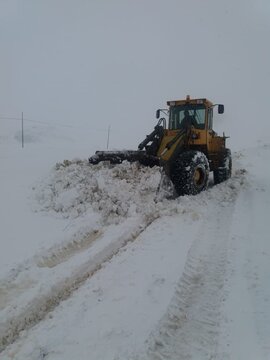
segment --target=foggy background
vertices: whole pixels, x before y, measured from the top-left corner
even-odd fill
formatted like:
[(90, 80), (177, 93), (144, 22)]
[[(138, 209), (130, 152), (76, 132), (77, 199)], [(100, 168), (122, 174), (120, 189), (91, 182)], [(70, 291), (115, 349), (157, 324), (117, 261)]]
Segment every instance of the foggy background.
[(268, 109), (270, 80), (270, 50), (269, 46), (270, 24), (270, 0), (203, 0), (135, 0), (16, 0), (0, 0), (0, 131), (14, 120), (6, 118), (20, 118), (22, 111), (36, 129), (47, 124), (58, 127), (63, 132), (71, 131), (78, 142), (83, 138), (86, 145), (89, 138), (89, 150), (106, 148), (108, 126), (110, 126), (110, 148), (135, 148), (153, 128), (156, 122), (155, 109), (166, 107), (166, 101), (185, 98), (188, 93), (191, 97), (205, 97), (216, 103), (225, 104), (225, 115), (215, 115), (214, 130), (231, 136), (229, 145), (233, 150), (255, 145), (260, 140), (269, 142), (269, 113)]

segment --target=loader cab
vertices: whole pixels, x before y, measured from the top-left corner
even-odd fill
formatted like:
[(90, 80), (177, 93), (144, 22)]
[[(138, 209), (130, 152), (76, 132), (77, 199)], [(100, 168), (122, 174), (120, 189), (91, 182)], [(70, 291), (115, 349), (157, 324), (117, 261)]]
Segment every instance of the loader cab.
[(206, 106), (203, 104), (189, 104), (171, 105), (170, 103), (169, 116), (169, 130), (177, 130), (185, 128), (189, 125), (194, 126), (194, 128), (202, 130), (205, 129), (206, 121)]

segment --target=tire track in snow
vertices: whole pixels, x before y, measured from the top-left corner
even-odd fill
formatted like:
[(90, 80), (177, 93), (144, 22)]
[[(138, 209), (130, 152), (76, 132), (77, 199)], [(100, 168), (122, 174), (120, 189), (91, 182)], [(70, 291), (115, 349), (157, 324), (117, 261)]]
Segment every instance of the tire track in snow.
[(10, 318), (0, 325), (0, 352), (2, 352), (6, 347), (14, 342), (19, 336), (21, 332), (32, 327), (44, 319), (48, 313), (52, 311), (56, 307), (63, 301), (70, 297), (83, 283), (101, 269), (104, 264), (110, 260), (128, 243), (136, 240), (139, 235), (154, 221), (160, 216), (156, 213), (147, 216), (143, 219), (141, 225), (136, 227), (130, 232), (130, 228), (114, 241), (108, 245), (91, 259), (78, 266), (75, 272), (67, 278), (53, 285), (48, 293), (37, 297), (32, 300), (22, 312), (15, 316)]
[(30, 288), (36, 284), (36, 280), (26, 277), (19, 282), (13, 281), (10, 282), (9, 279), (5, 279), (5, 281), (1, 281), (0, 288), (0, 311), (4, 309), (11, 300), (19, 296)]
[(67, 260), (76, 254), (85, 250), (89, 248), (95, 241), (101, 237), (103, 233), (102, 230), (94, 230), (79, 240), (74, 240), (62, 246), (52, 250), (52, 249), (49, 250), (47, 255), (43, 255), (37, 262), (37, 267), (45, 267), (52, 268), (58, 265)]
[[(68, 260), (77, 254), (86, 250), (92, 246), (95, 241), (103, 236), (103, 231), (99, 229), (91, 231), (80, 239), (74, 239), (66, 243), (59, 246), (48, 249), (45, 254), (38, 256), (35, 260), (36, 265), (41, 268), (52, 268)], [(33, 278), (28, 272), (29, 267), (30, 269), (35, 264), (25, 264), (25, 268), (19, 269), (19, 267), (15, 273), (0, 281), (0, 311), (4, 309), (7, 305), (34, 286), (40, 285), (37, 279)]]
[[(78, 241), (71, 241), (63, 246), (50, 248), (47, 253), (35, 257), (34, 261), (26, 263), (25, 268), (18, 270), (10, 285), (4, 278), (2, 295), (0, 287), (0, 300), (2, 304), (0, 331), (0, 351), (8, 344), (12, 343), (19, 335), (21, 331), (30, 327), (43, 319), (45, 315), (65, 299), (96, 271), (128, 242), (134, 240), (159, 215), (154, 204), (152, 204), (153, 196), (159, 177), (160, 169), (149, 169), (134, 164), (125, 163), (113, 168), (102, 165), (91, 167), (87, 161), (79, 161), (73, 160), (56, 165), (47, 181), (37, 185), (36, 199), (43, 210), (52, 210), (66, 217), (76, 217), (87, 212), (101, 214), (101, 225), (116, 224), (121, 218), (125, 221), (136, 209), (136, 213), (141, 213), (142, 225), (129, 230), (121, 236), (115, 235), (112, 243), (101, 250), (100, 246), (96, 247), (98, 252), (95, 256), (95, 249), (91, 260), (85, 262), (85, 257), (78, 255), (92, 246), (96, 239), (100, 239), (105, 228), (101, 228), (99, 233), (92, 232), (89, 237), (85, 237)], [(27, 276), (36, 265), (45, 272), (40, 275), (47, 274), (52, 275), (50, 289), (40, 278), (34, 279), (36, 281), (34, 285), (35, 295), (28, 295), (27, 290), (32, 284), (18, 288), (21, 279)], [(73, 263), (66, 276), (61, 274), (60, 267)], [(23, 304), (18, 304), (15, 296), (23, 296)], [(53, 268), (56, 271), (46, 272)], [(77, 258), (79, 265), (75, 264)]]
[[(231, 203), (222, 203), (217, 211), (213, 210), (207, 217), (203, 225), (200, 233), (190, 249), (184, 272), (177, 287), (175, 295), (167, 312), (162, 319), (158, 328), (152, 335), (148, 341), (149, 345), (147, 355), (143, 359), (153, 360), (172, 359), (214, 359), (216, 354), (216, 349), (218, 344), (219, 330), (219, 325), (222, 319), (221, 306), (226, 296), (223, 286), (226, 280), (226, 272), (228, 248), (234, 205), (234, 201)], [(211, 218), (211, 226), (208, 226), (209, 220)]]

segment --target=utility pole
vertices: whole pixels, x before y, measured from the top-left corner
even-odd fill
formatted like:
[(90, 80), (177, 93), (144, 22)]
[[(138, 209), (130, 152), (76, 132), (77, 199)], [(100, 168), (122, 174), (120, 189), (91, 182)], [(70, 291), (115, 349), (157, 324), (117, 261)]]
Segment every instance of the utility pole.
[(111, 126), (109, 124), (108, 131), (107, 144), (107, 150), (109, 146), (110, 130)]
[(24, 128), (23, 115), (23, 111), (22, 113), (21, 123), (22, 129), (21, 127), (22, 139), (22, 148), (24, 148)]

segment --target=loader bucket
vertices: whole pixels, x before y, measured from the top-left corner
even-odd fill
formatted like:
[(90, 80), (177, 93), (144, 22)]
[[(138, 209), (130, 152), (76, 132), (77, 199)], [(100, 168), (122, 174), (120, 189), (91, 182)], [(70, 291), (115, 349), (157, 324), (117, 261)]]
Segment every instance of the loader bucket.
[(95, 155), (91, 156), (89, 159), (89, 163), (94, 165), (99, 163), (103, 161), (107, 161), (111, 163), (112, 164), (119, 164), (123, 162), (123, 161), (134, 162), (138, 161), (140, 163), (145, 166), (149, 166), (151, 167), (160, 165), (158, 157), (151, 155), (148, 154), (144, 151), (136, 150), (138, 151), (130, 150), (125, 150), (123, 151), (96, 151)]

